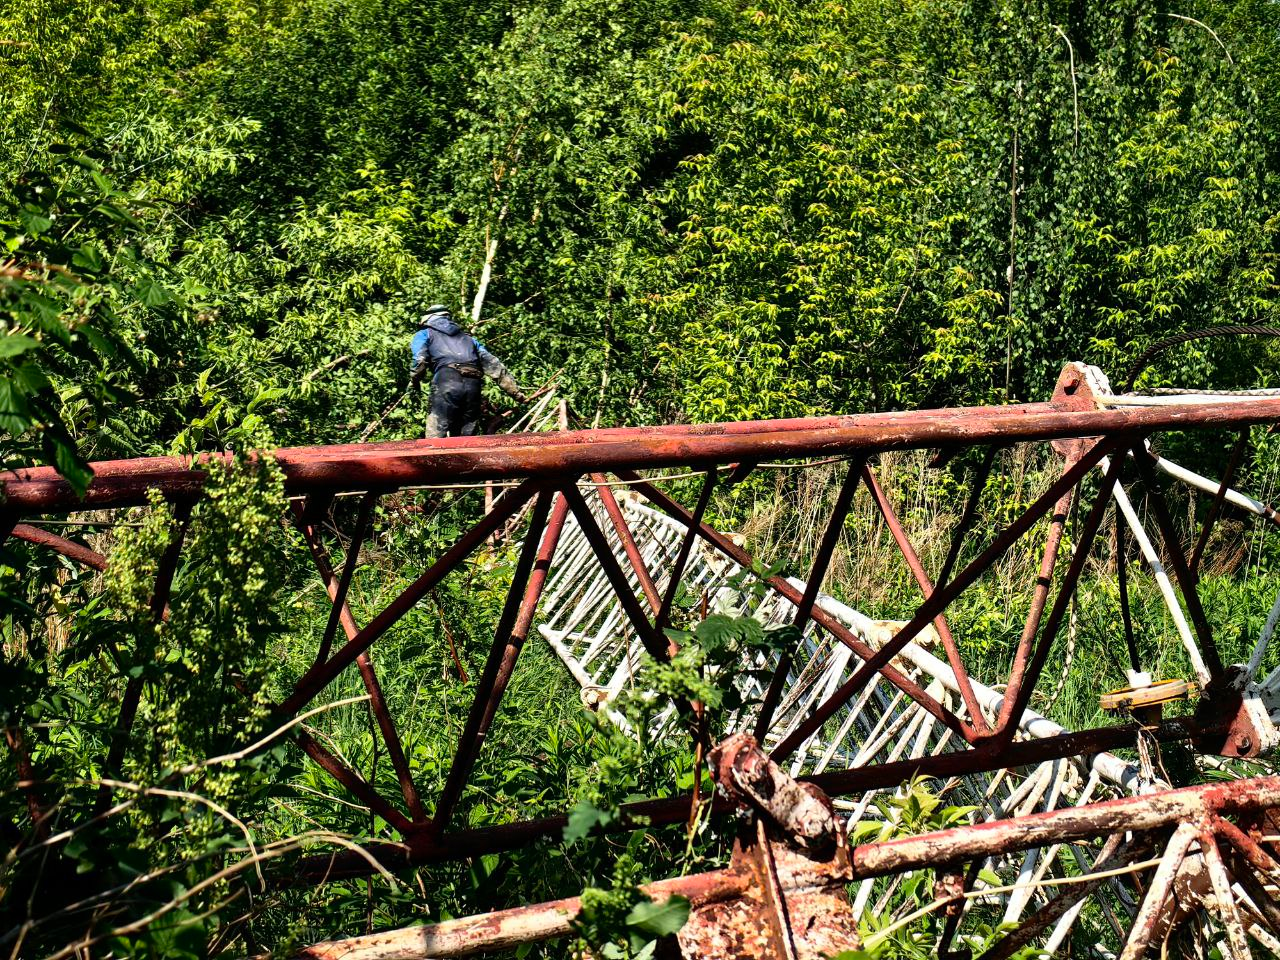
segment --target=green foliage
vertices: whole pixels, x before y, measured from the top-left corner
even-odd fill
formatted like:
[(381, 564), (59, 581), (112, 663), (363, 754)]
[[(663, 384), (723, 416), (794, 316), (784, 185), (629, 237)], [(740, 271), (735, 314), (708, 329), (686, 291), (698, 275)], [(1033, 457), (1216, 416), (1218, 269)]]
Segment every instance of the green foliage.
[(882, 820), (865, 820), (855, 824), (850, 833), (850, 843), (875, 842), (949, 828), (968, 822), (969, 815), (978, 808), (971, 806), (944, 806), (941, 799), (932, 791), (925, 779), (915, 776), (890, 797), (876, 801), (882, 815)]
[[(641, 661), (638, 682), (608, 703), (610, 719), (594, 715), (603, 749), (579, 782), (578, 801), (562, 834), (566, 844), (575, 844), (597, 829), (619, 821), (621, 801), (660, 794), (672, 786), (687, 790), (696, 778), (705, 778), (704, 770), (684, 771), (680, 766), (682, 736), (671, 736), (673, 728), (694, 730), (701, 741), (714, 744), (728, 734), (727, 719), (756, 702), (744, 693), (753, 680), (757, 691), (766, 689), (772, 671), (757, 664), (798, 639), (797, 630), (789, 626), (765, 630), (755, 618), (709, 615), (689, 631), (667, 630), (668, 635), (680, 648), (668, 661), (660, 662), (646, 655)], [(675, 703), (681, 714), (672, 721), (665, 713)], [(687, 712), (694, 703), (699, 704), (697, 717)]]
[[(906, 875), (888, 889), (890, 895), (883, 911), (866, 911), (859, 923), (864, 948), (838, 954), (833, 960), (924, 960), (937, 955), (941, 922), (926, 907), (935, 901), (933, 888), (935, 870), (921, 870)], [(850, 833), (850, 843), (873, 842), (945, 829), (970, 822), (974, 807), (946, 806), (923, 778), (913, 778), (888, 798), (877, 801), (883, 819), (860, 821)], [(999, 877), (985, 868), (979, 875), (983, 882), (994, 886), (999, 884)], [(900, 920), (911, 916), (919, 922), (904, 924)]]
[(0, 466), (7, 468), (42, 461), (52, 464), (82, 493), (91, 476), (75, 435), (101, 426), (129, 396), (126, 390), (137, 363), (117, 332), (122, 324), (118, 310), (161, 310), (170, 299), (152, 271), (141, 266), (121, 233), (139, 225), (130, 208), (136, 201), (118, 190), (94, 157), (66, 144), (59, 146), (48, 171), (29, 171), (0, 193), (0, 239), (5, 251), (0, 266)]
[(758, 689), (767, 688), (772, 670), (757, 664), (773, 662), (773, 655), (800, 642), (799, 631), (789, 625), (765, 630), (756, 619), (715, 614), (701, 621), (689, 631), (669, 630), (667, 635), (679, 645), (679, 650), (668, 663), (647, 662), (642, 669), (646, 687), (659, 697), (701, 703), (703, 708), (702, 725), (714, 741), (726, 735), (726, 719), (749, 704), (743, 692), (748, 681), (755, 681)]
[[(593, 956), (613, 960), (648, 960), (653, 957), (659, 940), (675, 933), (683, 926), (689, 916), (690, 904), (686, 897), (674, 895), (661, 902), (651, 901), (636, 885), (636, 867), (625, 857), (618, 860), (610, 889), (588, 888), (581, 894), (581, 910), (572, 923), (574, 932)], [(583, 956), (581, 945), (575, 956)]]
[[(136, 349), (146, 373), (128, 378), (139, 402), (100, 423), (90, 409), (70, 411), (69, 433), (110, 454), (220, 449), (269, 424), (278, 443), (349, 442), (400, 392), (416, 309), (438, 299), (469, 313), (485, 262), (493, 267), (476, 331), (530, 384), (556, 373), (575, 407), (593, 420), (721, 420), (1044, 395), (1065, 358), (1091, 359), (1117, 374), (1142, 347), (1171, 329), (1275, 317), (1277, 284), (1276, 117), (1263, 92), (1277, 88), (1275, 10), (1249, 3), (1198, 11), (1219, 35), (1134, 3), (1102, 10), (925, 0), (905, 5), (586, 0), (555, 4), (371, 4), (365, 0), (293, 0), (245, 10), (230, 4), (151, 3), (118, 18), (47, 0), (21, 0), (42, 38), (2, 45), (15, 112), (0, 131), (12, 154), (49, 169), (48, 130), (70, 119), (103, 129), (101, 169), (121, 191), (160, 203), (136, 237), (136, 261), (151, 277), (123, 279), (158, 316), (133, 312), (117, 332)], [(1273, 352), (1254, 342), (1197, 343), (1161, 360), (1150, 379), (1252, 384)], [(416, 435), (423, 412), (406, 403), (385, 422), (382, 437)]]
[[(680, 228), (674, 285), (662, 293), (680, 336), (672, 357), (692, 419), (731, 419), (1045, 394), (1064, 359), (1078, 357), (1116, 371), (1150, 340), (1174, 328), (1275, 316), (1277, 287), (1274, 141), (1257, 125), (1255, 87), (1270, 67), (1229, 63), (1211, 36), (1133, 3), (1086, 9), (1040, 4), (770, 2), (682, 36), (682, 68), (661, 98), (664, 124), (707, 147), (686, 157), (661, 201)], [(1208, 377), (1208, 355), (1176, 371), (1184, 377)], [(1249, 363), (1232, 368), (1247, 380)]]
[[(170, 542), (182, 533), (172, 508), (157, 499), (118, 540), (100, 593), (75, 580), (38, 584), (27, 598), (32, 617), (6, 621), (0, 677), (6, 731), (25, 731), (25, 749), (40, 778), (36, 787), (16, 788), (11, 767), (5, 767), (0, 796), (0, 823), (25, 825), (40, 840), (51, 827), (71, 838), (52, 845), (19, 843), (0, 867), (0, 887), (7, 892), (0, 910), (1, 935), (43, 955), (74, 939), (107, 943), (136, 956), (203, 956), (226, 917), (220, 912), (246, 897), (260, 850), (247, 822), (260, 820), (265, 799), (278, 788), (283, 752), (278, 744), (238, 757), (265, 729), (270, 646), (281, 630), (276, 614), (281, 568), (274, 532), (283, 504), (282, 475), (270, 459), (254, 457), (211, 466), (208, 494), (191, 514), (183, 566), (177, 571), (166, 617), (159, 618), (154, 591)], [(130, 732), (118, 727), (124, 703), (135, 684), (140, 697)], [(69, 632), (53, 639), (44, 627), (46, 616), (66, 616)], [(37, 797), (49, 822), (36, 826), (27, 797)], [(211, 767), (213, 757), (235, 752), (237, 757)], [(39, 911), (28, 914), (30, 899), (39, 892)], [(73, 907), (79, 901), (99, 912)]]
[[(693, 728), (702, 742), (716, 742), (725, 736), (728, 717), (752, 704), (742, 692), (753, 678), (759, 691), (767, 687), (769, 671), (756, 668), (757, 658), (767, 657), (800, 638), (793, 626), (766, 630), (754, 618), (709, 615), (689, 631), (668, 630), (668, 636), (681, 647), (668, 662), (643, 658), (638, 683), (608, 704), (612, 713), (623, 723), (601, 722), (602, 739), (612, 747), (594, 766), (562, 833), (566, 846), (580, 845), (598, 830), (622, 820), (619, 800), (651, 796), (662, 789), (654, 770), (665, 772), (668, 786), (672, 779), (661, 763), (666, 753), (686, 739), (683, 733), (671, 735), (671, 724), (660, 724), (660, 715), (672, 702), (686, 710), (690, 704), (699, 703), (699, 716), (681, 715), (675, 726)], [(616, 861), (611, 890), (588, 887), (582, 894), (582, 911), (573, 923), (576, 935), (599, 957), (652, 957), (659, 937), (676, 932), (688, 917), (689, 903), (678, 896), (654, 905), (635, 887), (636, 865), (629, 851)], [(688, 863), (700, 858), (693, 851), (696, 834), (691, 827), (683, 857)], [(711, 797), (713, 788), (701, 768), (691, 774), (703, 780), (703, 796)], [(715, 846), (704, 822), (697, 831), (709, 851)], [(675, 777), (678, 787), (687, 790), (693, 783)]]
[[(479, 313), (475, 332), (530, 385), (553, 375), (583, 420), (607, 424), (767, 417), (1045, 396), (1063, 360), (1089, 359), (1117, 377), (1141, 349), (1168, 332), (1224, 322), (1276, 322), (1280, 280), (1280, 7), (1262, 2), (1202, 3), (1177, 16), (1130, 0), (1104, 7), (1054, 2), (714, 0), (460, 2), (151, 0), (93, 5), (75, 0), (11, 0), (0, 36), (0, 467), (50, 463), (82, 491), (91, 459), (353, 441), (403, 390), (416, 316), (432, 301)], [(70, 901), (136, 882), (113, 927), (190, 892), (156, 922), (114, 937), (107, 948), (129, 955), (244, 953), (305, 939), (592, 890), (579, 933), (600, 952), (643, 954), (681, 913), (637, 900), (637, 877), (721, 856), (715, 827), (604, 834), (628, 799), (711, 789), (690, 750), (652, 725), (671, 698), (703, 704), (702, 736), (718, 739), (758, 659), (797, 638), (747, 621), (676, 613), (678, 656), (644, 668), (648, 689), (613, 704), (629, 730), (585, 714), (553, 655), (531, 642), (456, 813), (457, 825), (486, 826), (573, 810), (563, 842), (431, 871), (423, 891), (404, 885), (331, 884), (320, 897), (285, 891), (253, 902), (239, 878), (196, 887), (245, 852), (245, 835), (201, 797), (285, 847), (319, 821), (354, 838), (388, 839), (389, 827), (367, 811), (334, 805), (332, 780), (279, 745), (230, 766), (190, 768), (261, 733), (271, 703), (310, 665), (328, 611), (294, 540), (282, 554), (280, 477), (270, 462), (235, 458), (191, 517), (166, 621), (156, 622), (151, 597), (164, 550), (184, 525), (176, 505), (154, 502), (121, 529), (95, 524), (71, 535), (113, 557), (106, 578), (17, 544), (2, 556), (0, 721), (23, 736), (64, 828), (95, 803), (104, 776), (150, 791), (113, 795), (131, 806), (60, 850), (49, 883)], [(423, 795), (442, 784), (473, 689), (453, 664), (451, 645), (472, 674), (486, 655), (514, 553), (490, 552), (379, 640), (379, 667)], [(405, 498), (387, 505), (352, 586), (352, 610), (364, 622), (480, 510), (479, 496)], [(1278, 554), (1226, 519), (1203, 585), (1225, 617), (1219, 639), (1229, 660), (1243, 658), (1273, 592)], [(1195, 342), (1159, 357), (1144, 384), (1270, 385), (1276, 345), (1236, 340)], [(951, 611), (956, 635), (994, 676), (1006, 669), (1024, 604), (996, 577)], [(400, 789), (365, 705), (348, 705), (310, 720), (386, 796)], [(1078, 645), (1095, 678), (1117, 678), (1118, 599), (1104, 576), (1086, 580)], [(900, 616), (915, 600), (904, 573), (858, 584), (835, 566), (829, 588), (879, 616)], [(1027, 485), (996, 469), (961, 560), (1028, 498)], [(921, 830), (965, 815), (915, 785), (885, 809), (893, 830)], [(10, 951), (37, 860), (21, 850), (1, 866), (3, 949)], [(1181, 667), (1157, 596), (1135, 595), (1140, 648), (1173, 673)], [(0, 830), (21, 835), (34, 826), (12, 762), (0, 769)], [(118, 770), (103, 767), (129, 680), (142, 684), (141, 710)], [(1093, 721), (1097, 693), (1068, 678), (1053, 712), (1070, 725)], [(410, 400), (387, 417), (375, 440), (419, 436), (424, 411)], [(1280, 440), (1257, 431), (1245, 477), (1268, 483)], [(33, 951), (81, 936), (83, 918), (62, 916), (30, 934)], [(958, 503), (968, 487), (954, 463), (915, 504)], [(779, 502), (746, 483), (726, 510), (776, 515)], [(364, 693), (358, 677), (340, 677), (324, 705)], [(1226, 441), (1191, 446), (1193, 462), (1221, 461)], [(890, 906), (908, 910), (929, 892), (915, 880)], [(904, 933), (877, 949), (927, 950)], [(853, 517), (847, 532), (879, 536), (870, 521)]]

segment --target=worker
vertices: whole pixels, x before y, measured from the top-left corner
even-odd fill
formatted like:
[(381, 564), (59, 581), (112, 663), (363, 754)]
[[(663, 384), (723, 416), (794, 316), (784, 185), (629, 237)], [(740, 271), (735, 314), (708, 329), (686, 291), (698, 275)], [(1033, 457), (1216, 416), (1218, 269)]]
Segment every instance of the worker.
[(420, 329), (411, 340), (412, 362), (411, 386), (416, 386), (431, 373), (431, 387), (425, 436), (429, 439), (451, 436), (471, 436), (479, 432), (481, 415), (481, 384), (485, 375), (494, 380), (506, 394), (523, 403), (527, 398), (503, 363), (453, 320), (447, 307), (438, 304), (430, 306), (420, 320)]

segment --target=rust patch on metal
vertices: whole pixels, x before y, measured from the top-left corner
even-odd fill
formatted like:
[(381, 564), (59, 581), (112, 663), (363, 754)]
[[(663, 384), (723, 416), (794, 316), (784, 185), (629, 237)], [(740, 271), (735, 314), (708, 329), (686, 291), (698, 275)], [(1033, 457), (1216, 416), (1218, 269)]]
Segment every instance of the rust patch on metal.
[(816, 785), (796, 781), (787, 774), (762, 751), (754, 737), (744, 733), (733, 734), (710, 752), (709, 759), (717, 782), (730, 798), (747, 805), (765, 818), (771, 826), (800, 848), (819, 856), (831, 856), (841, 830), (831, 802)]
[(782, 843), (741, 840), (735, 848), (730, 871), (746, 880), (741, 896), (695, 909), (677, 937), (684, 957), (693, 960), (821, 960), (862, 945), (846, 888), (850, 877), (848, 847), (841, 835), (830, 860), (815, 859)]
[(1206, 723), (1216, 719), (1219, 723), (1225, 718), (1231, 718), (1225, 733), (1215, 733), (1196, 738), (1193, 742), (1199, 752), (1237, 758), (1250, 758), (1259, 756), (1265, 739), (1256, 728), (1245, 707), (1242, 693), (1243, 679), (1239, 665), (1227, 668), (1222, 675), (1213, 678), (1204, 688), (1195, 716), (1197, 722)]

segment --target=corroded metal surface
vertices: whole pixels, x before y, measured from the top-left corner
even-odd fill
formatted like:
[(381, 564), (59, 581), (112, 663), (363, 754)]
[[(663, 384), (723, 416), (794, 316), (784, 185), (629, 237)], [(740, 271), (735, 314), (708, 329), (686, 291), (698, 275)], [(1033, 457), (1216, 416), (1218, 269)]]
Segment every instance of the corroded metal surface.
[[(281, 449), (273, 454), (286, 474), (286, 487), (291, 494), (382, 489), (442, 482), (500, 480), (533, 476), (551, 478), (570, 473), (713, 465), (819, 455), (825, 456), (905, 449), (1079, 438), (1166, 430), (1232, 428), (1280, 420), (1280, 398), (1262, 398), (1244, 402), (1209, 404), (1199, 407), (1129, 407), (1118, 409), (1075, 409), (1057, 402), (704, 425), (620, 428), (495, 437), (477, 437)], [(195, 457), (164, 457), (94, 463), (95, 478), (83, 500), (50, 468), (25, 468), (1, 475), (10, 508), (25, 512), (50, 512), (145, 503), (148, 489), (162, 489), (175, 498), (198, 496), (206, 475), (201, 465), (224, 457), (212, 454)]]
[[(693, 908), (690, 920), (678, 935), (683, 954), (691, 960), (773, 960), (789, 956), (779, 940), (779, 917), (784, 918), (796, 960), (818, 960), (858, 945), (857, 924), (845, 891), (852, 880), (993, 857), (1035, 847), (1050, 837), (1062, 842), (1093, 837), (1116, 837), (1103, 851), (1096, 868), (1101, 874), (1146, 852), (1148, 841), (1119, 842), (1122, 835), (1153, 836), (1175, 827), (1147, 889), (1126, 956), (1137, 959), (1182, 916), (1202, 907), (1221, 908), (1221, 882), (1215, 889), (1193, 842), (1207, 831), (1252, 859), (1264, 884), (1280, 882), (1280, 866), (1224, 816), (1247, 818), (1280, 805), (1280, 777), (1180, 789), (1151, 797), (1137, 797), (849, 848), (841, 831), (830, 857), (814, 858), (781, 839), (762, 845), (752, 826), (744, 829), (728, 869), (646, 885), (643, 889), (655, 901), (677, 894), (690, 898)], [(300, 957), (376, 960), (468, 956), (513, 945), (567, 935), (580, 904), (574, 898), (466, 919), (311, 946)], [(1029, 921), (1033, 933), (1060, 916), (1101, 881), (1069, 894)], [(993, 949), (991, 958), (1004, 957), (1027, 939), (1015, 932), (1006, 947)], [(782, 898), (782, 911), (769, 898), (771, 888)], [(953, 900), (958, 891), (944, 886), (943, 898)], [(772, 860), (774, 880), (768, 876), (766, 849)], [(750, 751), (738, 741), (738, 757)], [(1179, 890), (1185, 902), (1174, 902)]]
[[(739, 896), (696, 907), (678, 937), (683, 956), (691, 960), (823, 960), (861, 945), (847, 890), (847, 849), (830, 861), (814, 860), (780, 842), (764, 848), (755, 843), (737, 848), (730, 871), (750, 879)], [(768, 856), (774, 864), (773, 874), (769, 876)]]
[(798, 847), (817, 855), (829, 855), (841, 834), (841, 826), (829, 799), (814, 784), (799, 782), (789, 776), (761, 750), (753, 736), (743, 733), (733, 735), (712, 750), (708, 758), (716, 781), (731, 799), (749, 806)]
[[(935, 905), (946, 917), (948, 950), (976, 858), (996, 856), (1024, 888), (1009, 897), (1005, 920), (1014, 924), (1032, 901), (1030, 890), (1066, 843), (1137, 832), (1121, 851), (1161, 850), (1161, 868), (1141, 888), (1175, 894), (1132, 905), (1145, 937), (1164, 937), (1189, 911), (1216, 916), (1229, 950), (1280, 922), (1272, 897), (1271, 856), (1256, 829), (1280, 802), (1274, 781), (1259, 779), (1170, 792), (1149, 763), (1131, 764), (1104, 751), (1189, 739), (1202, 751), (1252, 758), (1280, 743), (1280, 671), (1258, 676), (1270, 635), (1265, 631), (1247, 667), (1222, 663), (1195, 573), (1216, 514), (1228, 506), (1274, 523), (1275, 509), (1222, 482), (1203, 478), (1150, 452), (1154, 433), (1280, 423), (1280, 398), (1116, 398), (1099, 370), (1069, 363), (1048, 403), (728, 424), (612, 429), (290, 449), (276, 452), (300, 528), (331, 604), (316, 657), (277, 706), (282, 719), (305, 711), (347, 668), (359, 669), (401, 790), (389, 799), (304, 730), (295, 740), (324, 770), (390, 826), (365, 851), (394, 869), (504, 850), (561, 832), (564, 815), (471, 830), (450, 828), (470, 789), (468, 781), (531, 629), (537, 627), (606, 716), (611, 695), (634, 680), (643, 655), (662, 661), (676, 650), (663, 631), (681, 588), (697, 588), (705, 607), (795, 627), (796, 644), (754, 665), (767, 680), (741, 692), (752, 703), (732, 728), (757, 735), (731, 739), (709, 758), (723, 786), (716, 811), (751, 811), (758, 833), (743, 835), (729, 869), (669, 887), (693, 892), (696, 910), (685, 939), (706, 935), (699, 955), (805, 957), (857, 942), (852, 918), (866, 908), (876, 877), (943, 866)], [(1100, 530), (1112, 519), (1133, 534), (1203, 695), (1198, 714), (1149, 728), (1127, 722), (1072, 734), (1028, 709)], [(524, 547), (447, 776), (429, 789), (407, 758), (371, 661), (371, 647), (494, 536), (523, 530)], [(1064, 469), (961, 567), (957, 538), (938, 577), (931, 579), (875, 474), (878, 453), (939, 447), (940, 461), (967, 446), (1052, 442)], [(703, 518), (717, 483), (734, 484), (771, 459), (846, 458), (846, 474), (804, 582), (775, 574)], [(356, 624), (346, 601), (377, 499), (417, 485), (518, 481), (366, 625)], [(214, 456), (101, 462), (83, 500), (48, 468), (0, 474), (5, 500), (0, 533), (99, 571), (108, 561), (93, 549), (40, 528), (42, 517), (141, 505), (159, 490), (185, 526)], [(855, 492), (865, 483), (921, 598), (902, 621), (873, 621), (821, 593)], [(1047, 534), (1009, 676), (979, 681), (945, 610), (1028, 538)], [(845, 821), (874, 815), (873, 791), (899, 788), (913, 777), (958, 778), (992, 822), (846, 850)], [(547, 906), (398, 934), (408, 956), (452, 956), (457, 944), (527, 942), (563, 928), (565, 907)], [(1190, 559), (1159, 487), (1161, 476), (1214, 498)], [(671, 794), (625, 805), (612, 830), (685, 821), (695, 800)], [(285, 882), (313, 882), (370, 871), (368, 857), (348, 851), (303, 862)], [(339, 493), (363, 495), (339, 574), (324, 547)], [(688, 509), (635, 471), (674, 468), (706, 472), (696, 506)], [(143, 689), (128, 680), (105, 767), (118, 766)], [(1029, 923), (1054, 926), (1046, 942), (1060, 946), (1079, 903), (1038, 909)], [(183, 541), (172, 539), (153, 592), (153, 613), (161, 619)], [(1126, 470), (1151, 491), (1152, 535), (1125, 490)], [(756, 576), (770, 608), (739, 604), (727, 583)], [(697, 704), (670, 705), (662, 736), (687, 736)], [(624, 483), (649, 503), (648, 516), (608, 489)], [(592, 570), (571, 590), (555, 566), (567, 553), (570, 570)], [(1084, 521), (1065, 536), (1072, 505), (1088, 508)], [(923, 649), (932, 639), (946, 663)], [(840, 798), (837, 817), (823, 793)], [(852, 905), (842, 885), (856, 880)]]

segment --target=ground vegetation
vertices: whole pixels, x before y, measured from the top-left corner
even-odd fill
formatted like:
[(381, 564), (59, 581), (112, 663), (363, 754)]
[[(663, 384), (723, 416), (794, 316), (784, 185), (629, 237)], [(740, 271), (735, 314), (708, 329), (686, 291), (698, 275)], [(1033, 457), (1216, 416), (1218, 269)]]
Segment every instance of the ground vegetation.
[[(310, 664), (329, 612), (297, 534), (287, 531), (275, 447), (419, 435), (426, 411), (408, 388), (408, 341), (425, 306), (445, 301), (530, 389), (553, 381), (581, 426), (716, 421), (1044, 399), (1066, 359), (1097, 363), (1121, 385), (1132, 361), (1163, 336), (1223, 324), (1280, 325), (1280, 6), (1266, 0), (1158, 4), (982, 0), (388, 0), (7, 0), (0, 29), (0, 464), (50, 464), (83, 490), (95, 459), (233, 451), (190, 517), (158, 502), (68, 531), (112, 559), (104, 576), (9, 542), (0, 561), (0, 718), (8, 744), (0, 765), (0, 952), (16, 956), (280, 956), (304, 942), (595, 890), (578, 932), (602, 956), (644, 955), (680, 914), (636, 911), (635, 882), (721, 862), (728, 838), (718, 825), (604, 834), (625, 799), (689, 791), (702, 773), (687, 749), (637, 740), (582, 709), (576, 688), (547, 648), (530, 643), (455, 819), (477, 827), (573, 809), (565, 837), (524, 851), (310, 890), (265, 882), (299, 855), (392, 833), (372, 811), (333, 799), (339, 788), (280, 735), (268, 708)], [(416, 777), (428, 796), (444, 779), (518, 551), (504, 541), (439, 589), (378, 644), (379, 667)], [(984, 476), (970, 457), (931, 471), (922, 457), (887, 458), (883, 478), (929, 568), (941, 566), (973, 485), (984, 493), (965, 552), (1042, 487), (1053, 465), (1014, 449)], [(481, 492), (461, 491), (384, 500), (351, 590), (353, 613), (364, 622), (484, 508)], [(806, 570), (838, 483), (837, 468), (760, 476), (716, 495), (710, 515), (790, 573)], [(1070, 726), (1096, 722), (1096, 685), (1123, 683), (1114, 565), (1134, 561), (1102, 552), (1086, 579), (1051, 699), (1033, 704)], [(1280, 556), (1255, 526), (1225, 519), (1204, 574), (1227, 658), (1241, 659), (1276, 593)], [(848, 520), (827, 589), (875, 617), (904, 616), (916, 594), (862, 498)], [(1135, 373), (1143, 386), (1276, 387), (1277, 340), (1238, 337), (1182, 343)], [(1015, 552), (951, 621), (988, 681), (1007, 671), (1036, 557)], [(651, 673), (653, 684), (716, 705), (705, 667), (777, 640), (739, 623), (698, 627), (697, 598), (683, 597), (676, 618), (689, 659)], [(308, 727), (375, 784), (397, 788), (355, 674), (333, 683)], [(1155, 593), (1135, 587), (1139, 643), (1184, 673)], [(1276, 500), (1278, 437), (1255, 429), (1240, 483)], [(903, 830), (962, 817), (916, 784), (900, 798)], [(1217, 473), (1232, 438), (1171, 439), (1180, 460)], [(164, 618), (148, 591), (174, 538), (187, 543)], [(928, 956), (932, 920), (881, 940), (878, 956)], [(929, 895), (922, 880), (868, 923), (882, 930)], [(114, 727), (132, 686), (143, 689), (136, 737), (120, 742)], [(23, 756), (41, 772), (40, 824), (19, 782)], [(328, 536), (339, 553), (357, 508), (340, 500)], [(515, 408), (495, 392), (488, 405), (498, 427)], [(667, 484), (689, 502), (693, 480)], [(1172, 503), (1189, 527), (1197, 507)]]

